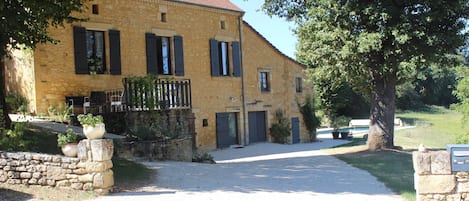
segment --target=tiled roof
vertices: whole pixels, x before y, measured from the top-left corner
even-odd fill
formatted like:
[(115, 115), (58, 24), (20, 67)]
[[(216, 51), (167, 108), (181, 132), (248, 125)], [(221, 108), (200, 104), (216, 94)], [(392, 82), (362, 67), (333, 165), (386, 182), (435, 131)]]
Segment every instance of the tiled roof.
[(178, 0), (180, 1), (189, 3), (193, 4), (202, 5), (206, 6), (219, 8), (243, 12), (239, 7), (234, 4), (229, 0)]

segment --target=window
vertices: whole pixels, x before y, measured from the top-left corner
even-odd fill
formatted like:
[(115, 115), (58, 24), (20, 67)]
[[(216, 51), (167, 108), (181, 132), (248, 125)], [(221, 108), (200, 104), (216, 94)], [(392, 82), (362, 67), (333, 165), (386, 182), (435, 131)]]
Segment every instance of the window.
[(270, 91), (269, 74), (268, 72), (260, 72), (259, 75), (259, 80), (260, 84), (261, 92), (268, 92)]
[(160, 58), (161, 63), (160, 74), (166, 75), (170, 75), (171, 73), (170, 60), (170, 38), (168, 37), (160, 37), (162, 38), (157, 38), (157, 40), (160, 39), (161, 41), (161, 43), (158, 43), (157, 41), (157, 45), (160, 44), (161, 44), (161, 46), (156, 48), (161, 48), (161, 53), (160, 55), (156, 55)]
[(150, 74), (171, 75), (174, 74), (177, 76), (184, 76), (184, 64), (183, 45), (183, 41), (181, 36), (175, 36), (171, 37), (163, 36), (157, 36), (152, 33), (146, 33), (146, 44), (147, 66), (147, 73)]
[(161, 12), (161, 22), (167, 22), (167, 14), (163, 12), (162, 14)]
[(86, 39), (87, 57), (89, 72), (93, 74), (102, 74), (106, 71), (105, 67), (105, 54), (104, 33), (103, 31), (99, 31), (87, 30), (86, 33)]
[(220, 21), (220, 27), (223, 31), (224, 30), (226, 29), (226, 25), (225, 21), (221, 20), (223, 21)]
[[(75, 69), (75, 74), (105, 74), (108, 66), (109, 68), (109, 73), (115, 75), (121, 75), (120, 43), (120, 31), (116, 30), (101, 31), (102, 30), (87, 30), (85, 27), (73, 26), (74, 47)], [(104, 34), (108, 34), (107, 40)], [(106, 49), (108, 49), (108, 55), (106, 55)], [(105, 62), (109, 60), (109, 65)], [(107, 46), (106, 41), (109, 45)]]
[(300, 77), (296, 77), (295, 79), (295, 83), (296, 91), (297, 93), (301, 93), (302, 91), (302, 78)]
[(94, 14), (98, 15), (99, 13), (99, 8), (97, 4), (93, 4), (92, 7), (92, 14)]
[(220, 72), (222, 76), (228, 76), (229, 74), (229, 68), (228, 51), (228, 43), (226, 42), (219, 42), (220, 50), (219, 55), (221, 63), (220, 68)]
[(231, 72), (234, 77), (241, 77), (241, 70), (240, 65), (241, 67), (240, 53), (239, 42), (235, 41), (231, 42), (226, 42), (222, 41), (222, 42), (212, 39), (210, 42), (211, 72), (212, 76), (231, 76)]

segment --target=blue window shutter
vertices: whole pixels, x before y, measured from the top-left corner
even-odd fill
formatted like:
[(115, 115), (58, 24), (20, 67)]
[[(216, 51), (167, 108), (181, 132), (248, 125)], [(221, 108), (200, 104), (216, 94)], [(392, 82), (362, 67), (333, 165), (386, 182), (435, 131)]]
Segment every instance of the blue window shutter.
[(146, 42), (146, 48), (147, 68), (147, 74), (157, 74), (158, 70), (157, 63), (157, 52), (156, 38), (155, 34), (151, 33), (147, 33), (145, 34)]
[(238, 77), (242, 76), (241, 75), (240, 57), (240, 53), (239, 42), (235, 42), (237, 41), (233, 42), (232, 43), (232, 50), (233, 68), (233, 76)]
[(110, 51), (110, 74), (115, 75), (120, 75), (121, 73), (121, 60), (120, 41), (120, 31), (116, 30), (109, 30)]
[(220, 65), (219, 54), (219, 50), (218, 41), (213, 39), (212, 39), (210, 41), (210, 49), (211, 67), (211, 72), (212, 76), (220, 76)]
[(183, 37), (181, 36), (174, 36), (174, 45), (175, 63), (175, 75), (178, 76), (184, 76), (184, 60), (183, 41)]
[(75, 71), (76, 74), (89, 74), (87, 58), (86, 36), (86, 29), (83, 27), (75, 26), (73, 27), (74, 47)]

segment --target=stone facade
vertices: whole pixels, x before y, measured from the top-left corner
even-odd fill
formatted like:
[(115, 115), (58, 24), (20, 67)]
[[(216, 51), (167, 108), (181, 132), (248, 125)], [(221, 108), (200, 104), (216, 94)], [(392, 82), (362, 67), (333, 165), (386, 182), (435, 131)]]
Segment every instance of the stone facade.
[(126, 126), (130, 129), (138, 129), (139, 127), (143, 127), (147, 128), (153, 126), (158, 121), (160, 133), (151, 133), (155, 136), (159, 136), (159, 140), (143, 141), (122, 141), (116, 149), (116, 154), (120, 157), (132, 159), (133, 158), (137, 158), (145, 160), (170, 160), (191, 162), (193, 154), (193, 138), (195, 135), (195, 130), (194, 123), (195, 118), (190, 109), (185, 110), (173, 110), (145, 112), (134, 112), (122, 113), (119, 115), (124, 115), (126, 120)]
[(414, 183), (417, 196), (417, 201), (465, 201), (469, 200), (469, 172), (452, 172), (451, 167), (450, 154), (446, 151), (421, 151), (417, 152), (413, 152), (413, 160), (415, 173), (414, 177), (415, 177)]
[[(39, 44), (35, 50), (31, 68), (16, 65), (18, 75), (33, 71), (30, 83), (14, 83), (18, 79), (9, 79), (11, 86), (23, 89), (30, 89), (28, 93), (21, 93), (30, 100), (32, 113), (45, 114), (50, 105), (57, 105), (65, 102), (65, 96), (89, 96), (91, 91), (103, 91), (123, 88), (122, 79), (129, 76), (143, 76), (147, 74), (146, 33), (167, 37), (181, 36), (183, 44), (184, 75), (159, 75), (163, 78), (190, 79), (192, 90), (192, 110), (196, 119), (195, 128), (196, 132), (195, 145), (201, 151), (217, 149), (217, 113), (234, 113), (236, 118), (236, 132), (237, 144), (250, 145), (248, 116), (249, 112), (265, 112), (266, 136), (269, 141), (269, 130), (275, 110), (283, 109), (289, 118), (299, 117), (300, 121), (300, 142), (309, 142), (309, 137), (298, 110), (296, 100), (303, 101), (305, 96), (312, 94), (312, 84), (303, 83), (300, 92), (296, 92), (296, 78), (304, 78), (305, 67), (280, 52), (248, 24), (242, 20), (243, 11), (235, 8), (219, 7), (220, 3), (228, 4), (229, 0), (193, 1), (189, 0), (177, 1), (155, 0), (95, 0), (87, 3), (84, 12), (75, 16), (89, 18), (87, 22), (80, 22), (50, 29), (51, 36), (60, 41), (57, 45), (47, 44)], [(104, 74), (76, 74), (73, 31), (75, 26), (83, 27), (89, 30), (104, 31), (104, 39), (106, 67)], [(234, 61), (231, 56), (233, 49), (230, 44), (228, 62), (230, 74), (226, 76), (212, 76), (210, 43), (213, 39), (231, 44), (239, 41), (241, 76), (234, 76)], [(121, 73), (110, 73), (110, 53), (109, 30), (118, 30), (120, 34), (120, 51)], [(270, 86), (270, 92), (261, 91), (259, 72), (267, 72)], [(171, 68), (175, 70), (174, 51), (170, 53), (171, 61)], [(93, 4), (100, 11), (96, 14), (92, 13)], [(174, 41), (169, 46), (174, 47)], [(208, 3), (203, 6), (201, 2)]]
[(36, 153), (19, 152), (15, 153), (7, 152), (0, 152), (0, 182), (12, 185), (32, 185), (47, 186), (63, 188), (71, 188), (77, 190), (94, 191), (100, 194), (107, 194), (112, 188), (114, 184), (114, 178), (112, 169), (113, 165), (111, 160), (113, 152), (113, 145), (112, 140), (107, 139), (101, 140), (84, 140), (80, 141), (79, 146), (78, 158), (58, 155), (52, 155)]

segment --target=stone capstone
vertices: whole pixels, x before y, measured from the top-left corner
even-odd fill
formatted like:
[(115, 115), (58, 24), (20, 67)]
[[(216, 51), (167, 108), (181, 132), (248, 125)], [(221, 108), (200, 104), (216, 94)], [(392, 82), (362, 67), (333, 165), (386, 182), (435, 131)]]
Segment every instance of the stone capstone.
[(433, 151), (435, 152), (431, 152), (431, 173), (434, 174), (451, 174), (451, 168), (450, 157), (450, 153), (446, 151)]
[(431, 171), (431, 154), (428, 152), (413, 152), (412, 154), (414, 171), (418, 174), (420, 175), (423, 174), (429, 174)]

